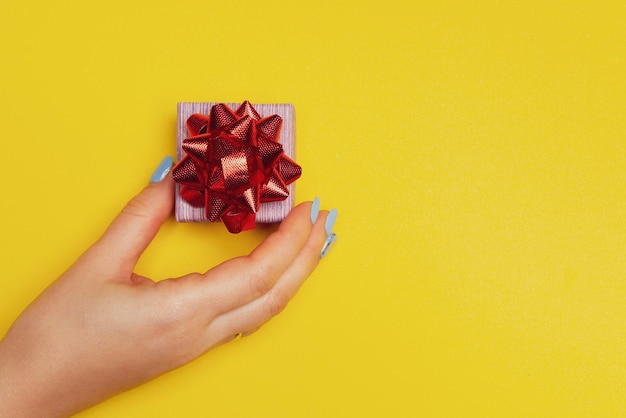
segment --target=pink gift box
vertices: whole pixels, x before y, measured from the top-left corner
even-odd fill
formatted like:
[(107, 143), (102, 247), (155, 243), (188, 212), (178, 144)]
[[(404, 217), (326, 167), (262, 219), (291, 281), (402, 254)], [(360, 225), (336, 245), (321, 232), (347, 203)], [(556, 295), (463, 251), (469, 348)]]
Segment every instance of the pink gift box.
[[(262, 117), (278, 114), (283, 120), (279, 141), (282, 145), (285, 155), (295, 161), (295, 116), (293, 104), (256, 104), (251, 104)], [(185, 156), (182, 146), (183, 140), (189, 136), (186, 124), (188, 118), (193, 114), (197, 113), (209, 115), (212, 106), (223, 102), (179, 102), (177, 108), (177, 162)], [(282, 221), (295, 205), (295, 182), (288, 185), (289, 195), (285, 200), (281, 201), (262, 203), (256, 215), (256, 223), (274, 223)], [(176, 220), (180, 222), (209, 222), (205, 215), (205, 207), (197, 208), (192, 206), (181, 197), (180, 192), (181, 185), (176, 183), (175, 214)], [(235, 111), (242, 103), (224, 103)]]

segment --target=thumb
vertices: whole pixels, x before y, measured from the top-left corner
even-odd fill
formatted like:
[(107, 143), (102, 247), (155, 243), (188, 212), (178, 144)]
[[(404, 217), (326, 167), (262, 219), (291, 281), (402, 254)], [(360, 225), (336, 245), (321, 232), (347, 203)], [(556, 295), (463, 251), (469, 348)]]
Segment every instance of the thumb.
[(172, 158), (168, 156), (163, 159), (153, 174), (148, 185), (137, 195), (131, 199), (111, 224), (96, 244), (98, 254), (109, 262), (110, 267), (115, 266), (128, 272), (132, 271), (140, 256), (153, 239), (163, 222), (168, 218), (172, 211), (174, 200), (174, 182), (170, 172), (173, 162)]

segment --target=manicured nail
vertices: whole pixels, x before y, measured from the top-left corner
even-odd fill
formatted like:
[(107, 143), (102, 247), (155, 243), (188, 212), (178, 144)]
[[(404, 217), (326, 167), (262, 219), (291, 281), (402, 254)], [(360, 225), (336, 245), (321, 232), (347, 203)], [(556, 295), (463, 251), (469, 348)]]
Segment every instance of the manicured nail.
[(318, 217), (320, 209), (320, 199), (319, 197), (315, 197), (312, 204), (311, 209), (311, 221), (314, 225)]
[(333, 208), (329, 213), (326, 219), (325, 227), (326, 235), (330, 236), (331, 233), (337, 219), (338, 213), (337, 209)]
[(333, 208), (330, 211), (326, 219), (325, 225), (325, 229), (327, 238), (322, 249), (320, 253), (320, 258), (324, 258), (330, 251), (335, 244), (337, 240), (337, 236), (332, 230), (335, 224), (337, 219), (338, 213), (337, 209)]
[(167, 155), (161, 162), (153, 173), (150, 179), (150, 183), (157, 183), (163, 180), (170, 170), (173, 164), (173, 158)]
[(320, 253), (320, 258), (324, 258), (330, 251), (337, 241), (337, 237), (335, 233), (331, 233), (327, 238), (322, 249)]

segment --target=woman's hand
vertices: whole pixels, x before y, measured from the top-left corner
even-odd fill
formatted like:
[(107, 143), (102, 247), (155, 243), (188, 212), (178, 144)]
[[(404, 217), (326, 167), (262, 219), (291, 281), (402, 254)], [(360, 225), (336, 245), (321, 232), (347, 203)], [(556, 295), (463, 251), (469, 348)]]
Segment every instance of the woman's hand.
[(227, 261), (204, 273), (196, 273), (157, 282), (132, 273), (137, 261), (173, 208), (174, 184), (169, 171), (171, 160), (166, 159), (156, 171), (151, 184), (131, 200), (99, 240), (29, 306), (15, 322), (0, 344), (0, 417), (53, 417), (70, 415), (191, 361), (213, 347), (231, 340), (240, 333), (248, 334), (282, 311), (319, 262), (322, 248), (324, 255), (335, 240), (332, 231), (336, 212), (319, 211), (319, 201), (304, 203), (296, 207), (275, 231), (250, 254)]

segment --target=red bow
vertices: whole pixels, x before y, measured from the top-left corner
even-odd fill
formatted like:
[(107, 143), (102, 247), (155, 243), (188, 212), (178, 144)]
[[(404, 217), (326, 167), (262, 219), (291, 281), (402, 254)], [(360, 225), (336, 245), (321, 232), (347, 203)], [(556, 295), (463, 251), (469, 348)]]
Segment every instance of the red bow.
[(209, 115), (194, 114), (187, 119), (187, 127), (190, 136), (183, 141), (182, 148), (187, 153), (173, 169), (173, 176), (176, 182), (181, 184), (181, 197), (195, 207), (205, 207), (205, 215), (209, 221), (222, 220), (227, 228), (232, 233), (253, 229), (255, 225), (256, 215), (261, 203), (285, 200), (289, 195), (288, 185), (301, 177), (301, 167), (284, 154), (282, 145), (278, 142), (283, 119), (277, 115), (262, 118), (248, 101), (244, 101), (235, 112), (225, 104), (213, 105)]

